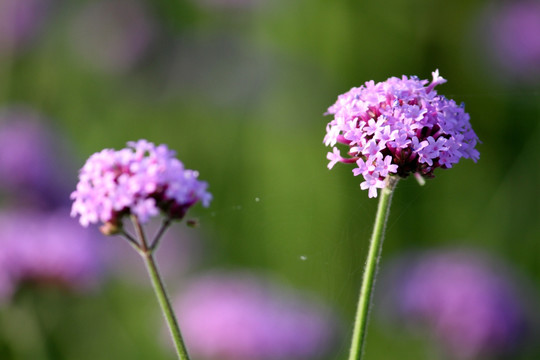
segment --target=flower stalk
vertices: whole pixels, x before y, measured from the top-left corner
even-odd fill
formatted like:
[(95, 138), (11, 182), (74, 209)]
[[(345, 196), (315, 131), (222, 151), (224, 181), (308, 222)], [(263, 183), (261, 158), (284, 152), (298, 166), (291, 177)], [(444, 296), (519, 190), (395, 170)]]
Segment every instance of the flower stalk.
[[(189, 209), (199, 201), (207, 208), (213, 196), (207, 191), (208, 183), (198, 180), (198, 172), (185, 168), (182, 162), (175, 158), (176, 153), (163, 144), (157, 146), (149, 141), (142, 139), (135, 142), (128, 142), (128, 147), (120, 150), (106, 149), (91, 155), (79, 172), (79, 180), (76, 190), (70, 195), (73, 200), (71, 217), (80, 216), (79, 223), (86, 228), (90, 224), (101, 224), (100, 231), (105, 235), (122, 235), (145, 262), (151, 281), (180, 360), (190, 360), (166, 289), (155, 260), (154, 253), (158, 246), (163, 235), (173, 220), (182, 220)], [(154, 238), (149, 242), (142, 227), (149, 219), (162, 214), (164, 219), (160, 228)], [(128, 233), (123, 226), (124, 217), (130, 217), (135, 229), (135, 235)]]
[(372, 297), (378, 265), (381, 255), (386, 223), (389, 213), (393, 193), (399, 178), (392, 176), (387, 179), (387, 186), (381, 190), (372, 236), (370, 242), (367, 258), (362, 280), (361, 288), (355, 320), (353, 333), (349, 355), (349, 360), (360, 360), (363, 354), (367, 329), (368, 320)]
[[(132, 215), (131, 218), (136, 230), (137, 237), (139, 240), (138, 245), (139, 249), (139, 253), (145, 262), (145, 264), (164, 317), (168, 325), (171, 336), (179, 359), (182, 360), (190, 360), (181, 334), (179, 326), (163, 281), (156, 263), (154, 256), (155, 246), (159, 240), (165, 229), (169, 225), (170, 221), (165, 221), (161, 229), (152, 243), (153, 246), (149, 245), (141, 224), (136, 216)], [(126, 237), (133, 246), (133, 240)]]
[[(361, 189), (367, 190), (370, 198), (377, 197), (380, 188), (381, 194), (361, 287), (350, 352), (349, 360), (358, 360), (362, 358), (373, 288), (382, 246), (386, 222), (393, 192), (399, 178), (405, 178), (412, 174), (422, 186), (426, 179), (434, 177), (434, 172), (437, 168), (450, 169), (464, 157), (476, 161), (480, 158), (476, 146), (480, 141), (471, 127), (469, 114), (464, 111), (464, 104), (458, 105), (455, 101), (437, 93), (435, 87), (446, 82), (435, 69), (432, 81), (422, 80), (415, 76), (390, 77), (384, 82), (369, 81), (338, 96), (337, 100), (324, 115), (334, 115), (334, 119), (327, 124), (327, 132), (323, 142), (333, 150), (327, 153), (328, 168), (332, 169), (337, 163), (356, 164), (352, 171), (354, 176), (362, 176)], [(343, 157), (338, 146), (347, 148)]]

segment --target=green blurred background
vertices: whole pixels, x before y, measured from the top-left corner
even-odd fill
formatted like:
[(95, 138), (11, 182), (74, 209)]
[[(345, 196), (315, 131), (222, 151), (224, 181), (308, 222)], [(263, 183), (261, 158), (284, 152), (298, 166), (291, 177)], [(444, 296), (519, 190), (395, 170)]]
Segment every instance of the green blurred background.
[[(346, 358), (349, 334), (377, 201), (359, 189), (359, 179), (351, 175), (352, 168), (342, 165), (328, 171), (323, 137), (329, 117), (322, 116), (338, 95), (369, 80), (382, 81), (391, 76), (415, 75), (428, 80), (436, 68), (449, 82), (437, 88), (438, 92), (465, 104), (473, 127), (482, 141), (480, 162), (463, 161), (450, 171), (440, 171), (422, 188), (411, 178), (399, 183), (389, 220), (382, 263), (402, 253), (420, 249), (453, 246), (479, 248), (505, 260), (529, 285), (534, 297), (540, 284), (540, 198), (539, 194), (540, 96), (539, 83), (505, 76), (493, 61), (488, 44), (490, 32), (483, 28), (482, 16), (492, 1), (434, 1), (268, 0), (236, 1), (158, 0), (145, 3), (147, 12), (154, 24), (152, 41), (141, 57), (123, 68), (107, 67), (107, 53), (119, 50), (111, 29), (103, 27), (77, 29), (77, 19), (90, 2), (74, 1), (54, 2), (44, 26), (30, 48), (0, 58), (0, 102), (5, 105), (27, 104), (46, 116), (70, 140), (80, 167), (89, 155), (104, 148), (122, 148), (127, 141), (143, 138), (174, 148), (186, 167), (199, 170), (201, 179), (208, 181), (214, 200), (208, 210), (197, 205), (189, 215), (199, 218), (200, 228), (191, 231), (203, 245), (199, 261), (190, 271), (194, 273), (216, 268), (245, 268), (271, 272), (290, 285), (314, 293), (337, 310), (344, 321), (343, 343), (329, 359)], [(57, 359), (166, 359), (174, 357), (155, 339), (161, 336), (157, 303), (148, 287), (136, 287), (115, 279), (90, 296), (66, 297), (54, 292), (40, 293), (37, 306), (41, 307), (43, 321), (56, 338)], [(366, 359), (431, 359), (431, 348), (427, 341), (384, 324), (374, 315), (370, 327)], [(40, 343), (32, 338), (30, 317), (21, 303), (3, 314), (2, 335), (28, 352), (20, 358), (40, 359)], [(103, 56), (105, 65), (93, 63), (92, 55)], [(73, 188), (77, 181), (75, 172), (71, 173)]]

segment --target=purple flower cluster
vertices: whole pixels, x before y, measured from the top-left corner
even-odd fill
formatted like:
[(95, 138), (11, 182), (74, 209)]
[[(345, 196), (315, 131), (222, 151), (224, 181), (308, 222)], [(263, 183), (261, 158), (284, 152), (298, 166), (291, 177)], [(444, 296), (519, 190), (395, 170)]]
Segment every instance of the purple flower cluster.
[[(327, 126), (327, 133), (324, 139), (325, 146), (333, 146), (333, 151), (327, 154), (330, 170), (337, 162), (354, 163), (358, 166), (353, 170), (354, 176), (363, 175), (364, 181), (360, 185), (363, 190), (369, 189), (369, 197), (377, 197), (377, 188), (385, 188), (387, 177), (394, 175), (405, 177), (412, 173), (425, 177), (432, 177), (435, 168), (450, 168), (463, 157), (477, 161), (480, 153), (475, 149), (478, 139), (469, 122), (469, 116), (464, 110), (464, 106), (437, 94), (434, 87), (447, 81), (438, 75), (438, 70), (433, 73), (433, 81), (421, 80), (415, 77), (390, 78), (384, 82), (376, 83), (370, 81), (339, 96), (337, 102), (329, 108), (327, 114), (333, 114), (334, 118)], [(340, 143), (348, 146), (347, 157), (343, 157), (335, 143)]]
[(221, 272), (200, 277), (185, 288), (175, 302), (175, 306), (186, 342), (191, 354), (195, 357), (210, 360), (284, 360), (320, 358), (334, 345), (336, 326), (335, 320), (328, 310), (309, 298), (304, 297), (262, 277), (243, 273), (225, 273)]
[(69, 189), (65, 180), (67, 171), (63, 167), (68, 168), (68, 159), (63, 154), (62, 138), (48, 127), (48, 121), (40, 114), (27, 106), (11, 106), (0, 109), (0, 174), (0, 192), (7, 198), (18, 205), (29, 203), (35, 207), (49, 208), (60, 205), (65, 205)]
[(429, 252), (407, 262), (397, 270), (399, 280), (392, 284), (393, 292), (392, 298), (400, 300), (397, 306), (402, 317), (409, 323), (426, 325), (446, 347), (456, 359), (488, 359), (510, 355), (525, 338), (527, 326), (527, 317), (523, 303), (518, 296), (517, 289), (503, 267), (480, 253), (453, 250)]
[(50, 124), (47, 118), (28, 106), (14, 105), (0, 109), (0, 183), (0, 192), (3, 208), (0, 214), (0, 296), (4, 300), (20, 287), (21, 283), (52, 284), (71, 289), (85, 289), (96, 284), (101, 274), (101, 269), (105, 259), (102, 256), (102, 245), (97, 238), (98, 233), (93, 231), (83, 231), (74, 219), (69, 218), (68, 197), (70, 189), (67, 173), (71, 172), (71, 161), (66, 155), (69, 151), (68, 145)]
[(67, 208), (62, 211), (48, 212), (33, 211), (29, 210), (4, 212), (0, 213), (0, 246), (2, 250), (0, 254), (0, 296), (4, 298), (9, 297), (21, 283), (53, 284), (65, 288), (76, 290), (84, 290), (97, 285), (101, 272), (103, 257), (97, 233), (85, 231), (72, 219), (67, 216)]
[(484, 15), (486, 21), (480, 22), (485, 33), (483, 41), (492, 48), (484, 52), (490, 61), (497, 61), (501, 71), (497, 75), (509, 75), (516, 79), (536, 85), (540, 79), (540, 35), (540, 2), (533, 0), (512, 1), (489, 3)]
[(128, 147), (120, 150), (106, 149), (92, 155), (80, 171), (77, 187), (70, 197), (74, 200), (71, 215), (80, 217), (80, 222), (85, 228), (88, 224), (100, 222), (119, 225), (123, 216), (133, 214), (143, 223), (153, 216), (157, 215), (161, 209), (170, 219), (182, 219), (189, 208), (199, 201), (205, 206), (209, 206), (212, 196), (206, 191), (208, 183), (198, 180), (198, 171), (185, 169), (182, 163), (174, 157), (176, 153), (168, 149), (166, 145), (157, 146), (145, 140), (127, 143)]

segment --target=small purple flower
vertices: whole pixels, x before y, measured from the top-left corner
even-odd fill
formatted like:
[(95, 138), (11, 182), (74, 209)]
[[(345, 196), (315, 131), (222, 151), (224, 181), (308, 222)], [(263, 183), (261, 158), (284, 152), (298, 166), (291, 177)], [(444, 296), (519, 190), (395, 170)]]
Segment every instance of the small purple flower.
[(342, 159), (340, 152), (340, 151), (337, 147), (333, 147), (333, 152), (329, 152), (327, 155), (327, 159), (330, 160), (330, 164), (329, 162), (328, 167), (330, 170), (336, 163), (341, 161)]
[(187, 346), (194, 357), (210, 360), (286, 360), (319, 358), (328, 352), (334, 344), (336, 329), (334, 318), (328, 310), (309, 298), (302, 297), (265, 278), (245, 273), (213, 273), (196, 279), (182, 291), (175, 303), (177, 312)]
[(63, 154), (60, 138), (47, 125), (47, 120), (38, 113), (30, 108), (22, 106), (14, 106), (0, 110), (0, 174), (0, 191), (19, 205), (26, 202), (40, 207), (53, 207), (66, 204), (65, 198), (70, 193), (62, 167), (67, 165), (69, 161)]
[(491, 359), (503, 357), (513, 353), (526, 337), (528, 322), (524, 302), (519, 297), (517, 289), (503, 267), (480, 253), (454, 250), (455, 251), (432, 251), (410, 259), (394, 269), (396, 277), (390, 285), (392, 294), (385, 295), (393, 300), (401, 317), (406, 323), (426, 326), (445, 346), (455, 359)]
[[(454, 101), (437, 94), (433, 87), (446, 82), (435, 70), (432, 83), (413, 77), (391, 78), (381, 83), (367, 82), (362, 86), (339, 96), (337, 102), (329, 108), (327, 114), (333, 114), (334, 118), (328, 125), (324, 143), (334, 149), (326, 156), (330, 160), (329, 169), (337, 162), (358, 164), (358, 168), (353, 169), (354, 176), (362, 175), (365, 181), (361, 183), (361, 189), (369, 189), (369, 197), (377, 197), (377, 188), (385, 188), (388, 177), (393, 176), (406, 177), (412, 173), (431, 178), (436, 168), (450, 168), (463, 157), (477, 161), (480, 153), (474, 148), (479, 141), (469, 122), (469, 116), (464, 110), (464, 105), (458, 106)], [(336, 142), (349, 147), (347, 152), (350, 157), (341, 157)]]
[(484, 16), (485, 20), (484, 24), (485, 38), (486, 43), (491, 47), (490, 60), (495, 60), (500, 66), (504, 73), (528, 82), (540, 81), (540, 35), (540, 2), (532, 0), (520, 0), (518, 1), (509, 1), (493, 4), (488, 8)]
[(2, 275), (0, 283), (0, 292), (9, 295), (10, 288), (3, 284), (11, 285), (11, 292), (22, 283), (52, 284), (73, 290), (86, 290), (96, 286), (101, 275), (103, 255), (96, 233), (85, 231), (72, 219), (67, 216), (68, 210), (52, 212), (53, 213), (32, 211), (0, 212), (0, 242), (2, 250), (0, 254), (0, 271)]
[(77, 187), (70, 197), (74, 200), (71, 215), (80, 217), (80, 222), (85, 228), (88, 224), (101, 222), (107, 225), (121, 226), (122, 217), (131, 214), (137, 216), (141, 223), (158, 214), (161, 209), (168, 218), (181, 220), (190, 207), (199, 201), (206, 207), (210, 203), (212, 196), (206, 191), (208, 183), (198, 180), (198, 171), (185, 169), (182, 163), (174, 157), (176, 153), (168, 149), (166, 145), (157, 146), (145, 140), (127, 143), (128, 147), (118, 151), (106, 149), (92, 155), (80, 171)]

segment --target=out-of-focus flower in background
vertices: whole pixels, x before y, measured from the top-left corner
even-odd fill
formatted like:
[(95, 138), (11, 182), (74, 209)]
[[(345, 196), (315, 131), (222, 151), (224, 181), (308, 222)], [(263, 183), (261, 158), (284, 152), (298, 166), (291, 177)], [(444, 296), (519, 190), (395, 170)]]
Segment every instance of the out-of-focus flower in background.
[(501, 264), (483, 253), (476, 251), (452, 249), (454, 250), (434, 250), (400, 259), (391, 269), (385, 281), (383, 291), (387, 304), (387, 309), (412, 328), (427, 330), (442, 344), (442, 348), (455, 359), (498, 359), (517, 354), (532, 330), (532, 320), (528, 320), (528, 307), (518, 280)]
[(38, 37), (49, 15), (51, 6), (54, 3), (50, 0), (0, 0), (0, 55), (9, 55), (25, 49)]
[(19, 206), (29, 204), (33, 207), (52, 208), (61, 205), (67, 205), (69, 201), (69, 177), (65, 175), (69, 170), (70, 162), (63, 147), (65, 143), (58, 134), (53, 131), (46, 118), (28, 106), (12, 106), (0, 109), (0, 195), (14, 205)]
[(126, 73), (142, 63), (149, 53), (158, 35), (158, 22), (153, 18), (150, 10), (143, 2), (136, 0), (114, 0), (112, 1), (91, 1), (81, 7), (75, 15), (72, 21), (70, 41), (74, 50), (84, 64), (98, 70), (109, 74)]
[(337, 329), (335, 314), (311, 297), (302, 295), (266, 277), (245, 272), (235, 272), (219, 271), (194, 278), (190, 284), (183, 288), (175, 302), (176, 309), (188, 349), (194, 357), (211, 360), (268, 360), (317, 359), (323, 357), (335, 344)]
[(0, 242), (2, 250), (0, 254), (0, 272), (2, 276), (0, 287), (2, 295), (8, 296), (20, 285), (28, 283), (38, 285), (53, 285), (72, 290), (88, 290), (95, 287), (98, 283), (102, 273), (104, 255), (99, 233), (81, 228), (77, 221), (69, 217), (69, 209), (65, 208), (54, 212), (21, 211), (3, 211), (0, 215)]
[(532, 0), (520, 0), (490, 3), (483, 16), (481, 35), (489, 50), (482, 53), (494, 66), (499, 68), (497, 75), (522, 82), (537, 84), (540, 80), (540, 2)]
[(2, 202), (2, 209), (0, 213), (0, 274), (0, 295), (6, 300), (24, 284), (41, 285), (54, 285), (72, 290), (86, 290), (97, 286), (102, 275), (105, 263), (104, 249), (101, 237), (96, 231), (86, 231), (79, 226), (76, 220), (69, 217), (69, 194), (76, 177), (66, 175), (72, 172), (69, 145), (55, 129), (49, 119), (30, 107), (20, 105), (6, 107), (0, 110), (0, 198)]

